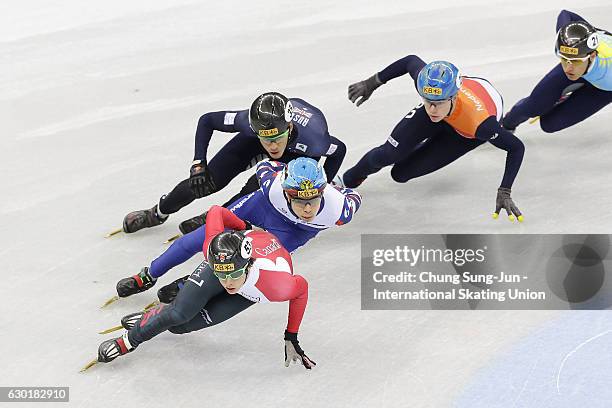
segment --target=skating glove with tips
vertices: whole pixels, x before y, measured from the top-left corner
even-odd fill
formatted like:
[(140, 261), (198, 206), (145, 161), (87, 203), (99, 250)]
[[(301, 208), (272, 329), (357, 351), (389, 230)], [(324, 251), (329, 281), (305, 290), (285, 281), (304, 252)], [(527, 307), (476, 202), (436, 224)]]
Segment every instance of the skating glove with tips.
[[(364, 102), (369, 99), (372, 94), (376, 89), (382, 85), (382, 83), (379, 79), (377, 73), (367, 79), (350, 85), (348, 89), (348, 95), (350, 100), (358, 106), (359, 106)], [(357, 100), (358, 98), (362, 98), (358, 101)]]
[(501, 209), (505, 209), (508, 215), (510, 221), (514, 221), (516, 215), (516, 217), (519, 222), (522, 222), (524, 218), (522, 214), (511, 198), (511, 189), (502, 187), (501, 186), (498, 190), (496, 201), (496, 209), (493, 218), (497, 219), (501, 210)]
[(216, 187), (205, 162), (197, 161), (191, 166), (190, 173), (189, 184), (191, 189), (197, 198), (201, 198), (210, 195), (216, 191)]
[(284, 335), (285, 343), (285, 367), (289, 367), (291, 362), (296, 363), (300, 361), (306, 369), (311, 369), (317, 364), (306, 356), (303, 350), (299, 345), (299, 341), (297, 339), (297, 333), (291, 333), (286, 330)]

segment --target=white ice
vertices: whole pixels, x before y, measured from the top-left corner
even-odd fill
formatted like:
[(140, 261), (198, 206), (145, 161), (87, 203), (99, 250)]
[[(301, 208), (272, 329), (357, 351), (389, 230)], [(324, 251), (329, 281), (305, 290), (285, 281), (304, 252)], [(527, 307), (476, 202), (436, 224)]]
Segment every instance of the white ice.
[[(581, 124), (555, 134), (544, 134), (537, 125), (522, 124), (518, 132), (528, 150), (512, 194), (527, 218), (521, 225), (491, 218), (496, 190), (503, 170), (504, 152), (487, 145), (440, 171), (402, 185), (392, 182), (387, 169), (369, 178), (361, 189), (364, 204), (351, 225), (323, 233), (295, 256), (296, 269), (310, 281), (310, 300), (299, 338), (304, 348), (319, 365), (312, 371), (282, 367), (282, 340), (287, 304), (258, 305), (219, 327), (183, 336), (162, 334), (127, 357), (80, 375), (78, 369), (95, 355), (99, 343), (108, 337), (96, 334), (154, 299), (154, 290), (99, 310), (118, 279), (133, 274), (164, 250), (163, 240), (174, 233), (180, 221), (232, 196), (248, 176), (240, 176), (224, 191), (188, 206), (161, 227), (131, 235), (103, 238), (131, 210), (149, 208), (187, 174), (193, 151), (193, 137), (198, 117), (207, 111), (246, 108), (260, 92), (275, 90), (310, 101), (325, 112), (331, 133), (344, 141), (349, 149), (343, 169), (350, 167), (370, 148), (383, 142), (394, 126), (418, 101), (410, 79), (401, 77), (381, 88), (358, 109), (346, 97), (348, 84), (366, 78), (402, 56), (415, 53), (426, 60), (449, 59), (467, 74), (488, 78), (504, 95), (507, 110), (556, 63), (552, 50), (556, 15), (563, 7), (575, 11), (602, 28), (612, 28), (612, 6), (606, 0), (560, 1), (443, 0), (434, 2), (340, 1), (295, 2), (283, 0), (200, 2), (193, 0), (24, 1), (3, 4), (0, 14), (0, 217), (0, 303), (0, 386), (70, 386), (71, 407), (154, 406), (368, 407), (373, 406), (448, 407), (609, 407), (612, 396), (602, 391), (610, 384), (611, 320), (608, 312), (500, 311), (360, 311), (360, 233), (610, 233), (612, 229), (610, 107)], [(199, 260), (195, 258), (164, 276), (164, 284), (192, 270)], [(215, 133), (208, 154), (214, 153), (229, 136)]]

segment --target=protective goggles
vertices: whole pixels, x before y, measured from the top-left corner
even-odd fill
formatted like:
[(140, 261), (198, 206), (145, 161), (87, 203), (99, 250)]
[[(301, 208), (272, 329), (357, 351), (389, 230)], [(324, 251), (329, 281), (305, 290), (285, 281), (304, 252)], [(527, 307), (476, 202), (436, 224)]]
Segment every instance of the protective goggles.
[(589, 58), (589, 56), (583, 57), (567, 57), (559, 53), (557, 53), (557, 55), (560, 59), (563, 64), (577, 65), (581, 65), (587, 62)]
[(442, 104), (446, 102), (451, 100), (453, 98), (450, 98), (442, 100), (430, 100), (424, 97), (422, 97), (423, 102), (428, 104), (429, 105), (437, 106)]
[(286, 131), (277, 135), (273, 136), (264, 136), (258, 135), (259, 140), (265, 143), (270, 143), (275, 142), (282, 138), (287, 137), (289, 134), (289, 129), (286, 130)]
[(248, 265), (245, 265), (244, 267), (233, 271), (228, 273), (214, 270), (213, 273), (218, 279), (223, 280), (231, 279), (232, 280), (236, 280), (242, 277), (242, 276), (246, 271)]
[(311, 199), (304, 199), (290, 198), (290, 200), (294, 205), (298, 207), (303, 208), (308, 204), (312, 206), (316, 206), (320, 204), (323, 197), (319, 196)]

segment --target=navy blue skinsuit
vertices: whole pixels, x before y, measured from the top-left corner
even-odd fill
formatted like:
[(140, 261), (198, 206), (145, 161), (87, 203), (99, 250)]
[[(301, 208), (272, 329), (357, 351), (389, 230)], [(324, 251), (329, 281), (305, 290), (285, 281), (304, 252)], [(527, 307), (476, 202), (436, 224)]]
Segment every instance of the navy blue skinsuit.
[[(430, 119), (421, 103), (398, 123), (385, 143), (367, 152), (356, 165), (346, 171), (343, 177), (346, 186), (354, 188), (369, 175), (379, 171), (386, 166), (392, 165), (391, 176), (396, 182), (402, 182), (431, 173), (449, 164), (487, 141), (499, 148), (508, 152), (503, 179), (501, 183), (502, 187), (511, 188), (522, 162), (524, 151), (523, 143), (510, 132), (502, 128), (495, 117), (491, 116), (480, 125), (474, 139), (463, 138), (446, 122), (433, 123)], [(419, 72), (426, 64), (422, 59), (414, 55), (410, 55), (393, 63), (377, 74), (383, 84), (392, 79), (409, 73), (415, 83)]]
[[(207, 149), (214, 130), (237, 134), (230, 139), (208, 163), (209, 170), (218, 191), (222, 189), (236, 176), (262, 160), (269, 157), (255, 133), (250, 129), (247, 110), (240, 111), (224, 111), (207, 113), (200, 117), (196, 131), (194, 160), (206, 161)], [(286, 150), (281, 158), (275, 160), (286, 163), (298, 157), (310, 157), (318, 160), (323, 156), (327, 157), (324, 166), (328, 180), (331, 181), (337, 173), (346, 153), (346, 147), (343, 142), (329, 134), (326, 119), (319, 109), (298, 98), (289, 98), (294, 108), (293, 127)], [(160, 199), (159, 210), (165, 214), (173, 214), (196, 199), (189, 185), (189, 178), (181, 182), (169, 193)], [(236, 199), (257, 190), (259, 186), (254, 174), (241, 191), (227, 202), (231, 203)]]
[[(543, 131), (549, 133), (556, 132), (574, 125), (586, 119), (612, 102), (612, 92), (597, 88), (583, 77), (575, 81), (568, 79), (559, 63), (538, 83), (529, 96), (519, 101), (505, 116), (503, 120), (503, 127), (513, 130), (519, 125), (532, 117), (540, 116), (540, 125)], [(580, 16), (564, 9), (558, 16), (556, 30), (573, 21), (587, 21)]]
[(136, 346), (167, 330), (175, 334), (182, 334), (213, 326), (222, 322), (243, 311), (256, 303), (239, 295), (229, 295), (213, 274), (209, 264), (204, 260), (191, 275), (194, 280), (186, 280), (182, 286), (175, 300), (169, 305), (162, 304), (147, 312), (139, 322), (128, 332), (129, 340), (132, 345)]

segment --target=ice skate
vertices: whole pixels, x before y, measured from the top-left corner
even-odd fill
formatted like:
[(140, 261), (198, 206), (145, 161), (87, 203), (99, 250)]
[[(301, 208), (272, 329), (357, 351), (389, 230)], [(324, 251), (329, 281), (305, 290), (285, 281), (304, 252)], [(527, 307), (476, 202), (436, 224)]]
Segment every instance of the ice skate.
[(153, 208), (145, 210), (140, 210), (132, 212), (126, 215), (123, 222), (123, 231), (126, 233), (134, 233), (144, 228), (148, 228), (163, 224), (167, 219), (169, 217), (160, 217), (158, 214), (158, 207), (156, 204)]

